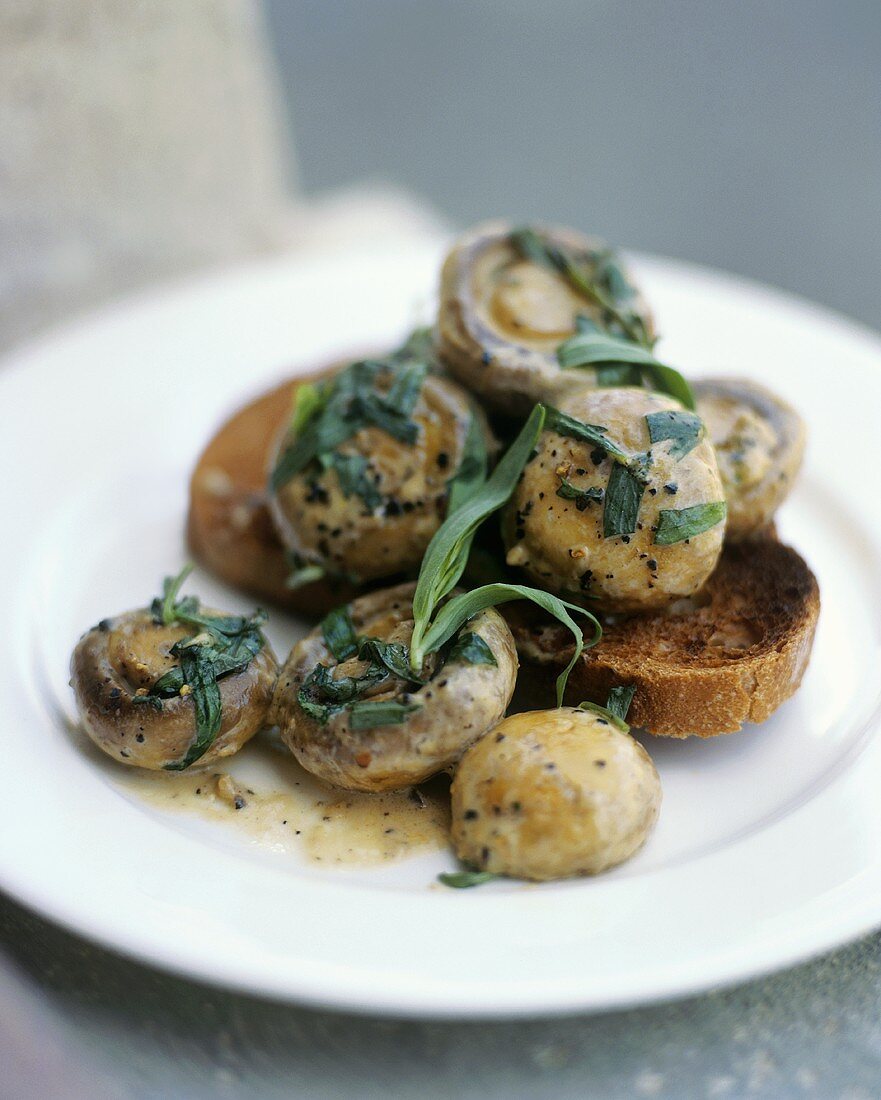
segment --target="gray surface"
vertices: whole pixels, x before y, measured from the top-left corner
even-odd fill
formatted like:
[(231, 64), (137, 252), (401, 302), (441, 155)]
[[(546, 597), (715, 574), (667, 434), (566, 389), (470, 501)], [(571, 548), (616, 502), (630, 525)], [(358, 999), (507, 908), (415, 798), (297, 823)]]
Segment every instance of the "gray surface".
[(705, 262), (792, 289), (877, 325), (881, 319), (881, 281), (877, 276), (881, 236), (881, 4), (873, 0), (527, 0), (267, 0), (268, 14), (293, 115), (303, 181), (315, 189), (373, 174), (392, 178), (425, 195), (460, 225), (489, 216), (559, 219), (605, 235), (621, 245)]
[(51, 927), (9, 904), (0, 918), (0, 932), (13, 947), (14, 958), (37, 980), (64, 1024), (61, 1041), (98, 1063), (124, 1096), (371, 1098), (404, 1097), (565, 1098), (692, 1097), (814, 1097), (871, 1100), (881, 1092), (879, 1069), (881, 998), (881, 938), (875, 937), (823, 961), (737, 990), (671, 1005), (592, 1018), (485, 1024), (376, 1021), (282, 1006), (206, 988), (127, 962)]

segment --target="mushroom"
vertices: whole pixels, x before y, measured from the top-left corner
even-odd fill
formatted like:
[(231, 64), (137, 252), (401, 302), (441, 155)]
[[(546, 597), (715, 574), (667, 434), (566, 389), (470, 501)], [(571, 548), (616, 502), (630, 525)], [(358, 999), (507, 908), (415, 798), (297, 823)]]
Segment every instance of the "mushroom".
[[(328, 576), (364, 583), (417, 570), (427, 545), (446, 514), (451, 486), (476, 438), (484, 454), (491, 443), (485, 417), (456, 382), (436, 374), (410, 375), (415, 381), (410, 410), (399, 416), (395, 410), (404, 367), (393, 359), (354, 364), (323, 386), (324, 407), (334, 430), (349, 416), (350, 431), (344, 427), (339, 436), (288, 477), (277, 474), (304, 434), (303, 425), (286, 427), (279, 439), (270, 464), (275, 472), (269, 503), (275, 525), (290, 554), (300, 566)], [(378, 408), (379, 414), (361, 416), (360, 410)], [(389, 407), (395, 415), (384, 415)]]
[(743, 379), (705, 379), (694, 384), (697, 406), (715, 450), (728, 508), (727, 539), (738, 541), (758, 533), (770, 524), (776, 511), (790, 492), (802, 462), (806, 438), (805, 426), (800, 416), (788, 403), (761, 385)]
[(604, 244), (566, 228), (544, 226), (534, 231), (540, 241), (572, 258), (605, 299), (625, 315), (629, 331), (623, 331), (617, 321), (592, 298), (585, 295), (560, 271), (525, 255), (517, 243), (521, 233), (502, 221), (481, 224), (461, 237), (447, 257), (442, 270), (438, 327), (438, 353), (450, 372), (466, 386), (501, 412), (522, 415), (537, 401), (559, 402), (564, 396), (596, 381), (594, 368), (562, 370), (556, 357), (558, 346), (576, 333), (578, 317), (585, 317), (612, 335), (650, 339), (654, 326), (649, 309), (616, 255)]
[[(206, 625), (171, 618), (166, 621), (153, 609), (134, 610), (103, 621), (80, 637), (71, 659), (71, 682), (84, 729), (98, 747), (121, 763), (148, 769), (180, 770), (192, 764), (209, 765), (238, 751), (266, 722), (277, 671), (275, 657), (259, 630), (259, 622), (205, 610), (196, 612)], [(212, 620), (241, 629), (231, 645), (210, 627)], [(210, 652), (217, 678), (207, 673), (207, 685), (194, 676), (194, 683), (187, 682), (184, 668), (207, 671)], [(226, 656), (225, 672), (214, 658), (220, 651)], [(212, 700), (220, 706), (218, 723)], [(199, 656), (194, 647), (203, 647)]]
[(467, 747), (501, 719), (513, 693), (517, 664), (513, 638), (503, 618), (493, 608), (478, 613), (464, 625), (450, 646), (429, 656), (416, 681), (406, 667), (408, 645), (413, 630), (413, 584), (404, 584), (361, 597), (336, 613), (294, 647), (278, 680), (272, 713), (283, 740), (303, 767), (325, 781), (350, 790), (381, 791), (412, 786), (455, 764)]
[(713, 571), (723, 546), (725, 506), (715, 455), (699, 419), (672, 398), (634, 387), (585, 390), (561, 404), (562, 418), (552, 411), (538, 446), (504, 512), (503, 529), (508, 564), (523, 569), (538, 585), (553, 592), (586, 598), (591, 608), (609, 612), (629, 612), (655, 608), (698, 592)]
[(458, 767), (452, 786), (452, 838), (459, 859), (478, 870), (536, 880), (596, 874), (626, 861), (642, 847), (657, 822), (661, 799), (660, 779), (649, 756), (639, 743), (601, 714), (567, 707), (554, 710), (520, 713), (508, 717), (467, 751)]

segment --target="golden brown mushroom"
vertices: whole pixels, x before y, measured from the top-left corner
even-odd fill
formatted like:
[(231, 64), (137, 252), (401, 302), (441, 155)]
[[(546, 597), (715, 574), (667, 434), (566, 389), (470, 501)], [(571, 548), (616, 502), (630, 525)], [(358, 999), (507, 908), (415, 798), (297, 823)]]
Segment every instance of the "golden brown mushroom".
[(647, 305), (633, 285), (621, 262), (605, 245), (572, 230), (558, 227), (540, 227), (536, 231), (542, 241), (574, 258), (608, 303), (614, 304), (626, 318), (626, 331), (595, 299), (580, 292), (566, 276), (550, 266), (525, 256), (513, 227), (500, 221), (479, 225), (460, 238), (445, 261), (442, 271), (437, 339), (439, 355), (452, 374), (466, 386), (502, 412), (518, 414), (528, 411), (537, 400), (558, 403), (564, 396), (594, 383), (597, 373), (592, 369), (560, 369), (556, 349), (576, 332), (577, 318), (585, 316), (613, 335), (650, 339), (654, 325)]
[[(352, 790), (377, 791), (408, 787), (456, 763), (466, 748), (502, 718), (513, 692), (518, 662), (512, 636), (503, 618), (492, 608), (475, 615), (459, 632), (458, 641), (442, 657), (432, 653), (419, 675), (423, 683), (414, 683), (381, 667), (369, 647), (350, 645), (334, 657), (332, 632), (327, 621), (295, 646), (278, 679), (272, 715), (284, 741), (304, 768), (330, 783)], [(413, 584), (405, 584), (357, 598), (347, 609), (346, 631), (351, 638), (369, 638), (397, 648), (399, 659), (411, 638)], [(354, 682), (361, 682), (356, 695), (350, 691)]]
[[(204, 766), (237, 752), (266, 722), (277, 671), (275, 658), (256, 621), (235, 618), (242, 627), (237, 636), (220, 636), (198, 624), (173, 618), (166, 622), (153, 610), (134, 610), (103, 621), (85, 633), (75, 647), (71, 662), (71, 681), (83, 726), (96, 745), (119, 762), (141, 768), (178, 770), (191, 764)], [(225, 656), (232, 670), (218, 674), (208, 698), (199, 682), (189, 683), (184, 669), (221, 669), (207, 654)], [(206, 620), (234, 626), (233, 619), (213, 611), (195, 611)], [(191, 649), (188, 656), (181, 657), (183, 647)], [(219, 702), (219, 717), (211, 707)], [(202, 647), (198, 657), (194, 647)]]
[[(417, 393), (404, 416), (351, 416), (355, 431), (288, 476), (283, 476), (285, 458), (303, 437), (304, 427), (287, 427), (280, 437), (271, 464), (276, 473), (270, 499), (271, 514), (281, 538), (299, 567), (362, 583), (417, 570), (430, 540), (446, 514), (452, 480), (457, 476), (476, 432), (485, 454), (490, 438), (484, 415), (457, 383), (433, 373), (426, 373), (411, 392)], [(355, 364), (327, 386), (347, 386), (363, 407), (397, 405), (395, 395), (405, 383), (402, 368), (391, 359), (371, 364)]]
[(629, 455), (633, 476), (600, 444), (575, 437), (555, 425), (552, 417), (506, 509), (502, 523), (508, 564), (523, 569), (539, 586), (554, 592), (587, 597), (591, 608), (613, 612), (637, 611), (658, 607), (699, 590), (715, 568), (723, 544), (725, 504), (713, 450), (698, 419), (672, 398), (633, 387), (586, 390), (562, 403), (561, 411)]
[(536, 880), (596, 874), (630, 859), (643, 845), (657, 822), (661, 799), (660, 779), (649, 756), (638, 742), (597, 713), (570, 708), (522, 713), (508, 717), (466, 752), (457, 770), (452, 787), (452, 837), (457, 854), (462, 861), (479, 870)]
[(800, 416), (788, 403), (761, 385), (743, 379), (705, 379), (694, 384), (698, 412), (703, 419), (715, 451), (728, 506), (727, 538), (734, 542), (752, 536), (767, 527), (791, 490), (802, 463), (806, 438), (805, 426)]

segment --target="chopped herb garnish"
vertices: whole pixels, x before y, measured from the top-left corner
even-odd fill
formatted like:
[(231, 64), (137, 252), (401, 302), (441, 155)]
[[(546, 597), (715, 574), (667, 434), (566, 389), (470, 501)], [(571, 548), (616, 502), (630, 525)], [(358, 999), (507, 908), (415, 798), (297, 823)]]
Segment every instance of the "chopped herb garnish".
[(641, 368), (632, 364), (599, 364), (594, 367), (597, 387), (607, 388), (642, 385), (643, 378)]
[(605, 427), (585, 423), (551, 406), (547, 406), (544, 430), (554, 431), (561, 435), (581, 440), (603, 450), (615, 460), (626, 464), (630, 462), (631, 456), (626, 450), (609, 438)]
[(629, 304), (636, 295), (635, 289), (627, 280), (614, 254), (609, 250), (576, 254), (549, 242), (532, 229), (522, 228), (511, 233), (511, 242), (524, 258), (553, 269), (567, 279), (571, 285), (599, 309), (599, 320), (581, 315), (576, 320), (576, 333), (559, 346), (557, 354), (562, 369), (595, 367), (598, 386), (615, 386), (640, 384), (646, 379), (655, 390), (673, 395), (692, 411), (695, 407), (695, 398), (690, 386), (681, 373), (657, 360), (652, 353), (655, 340), (650, 334), (644, 318)]
[(491, 648), (481, 636), (473, 632), (461, 633), (450, 651), (448, 660), (452, 662), (459, 661), (473, 665), (484, 665), (497, 666), (497, 661)]
[(601, 323), (606, 331), (615, 332), (646, 346), (652, 346), (645, 321), (628, 303), (636, 296), (636, 291), (627, 280), (613, 252), (609, 249), (573, 251), (552, 243), (531, 228), (525, 227), (513, 231), (510, 236), (511, 242), (524, 258), (553, 270), (564, 277), (577, 292), (581, 294), (598, 309)]
[(610, 690), (606, 705), (607, 709), (612, 713), (618, 716), (622, 721), (626, 720), (629, 709), (637, 688), (633, 685), (620, 685), (614, 687)]
[(505, 877), (496, 873), (485, 871), (465, 871), (440, 873), (437, 877), (439, 882), (446, 886), (457, 889), (461, 889), (475, 887)]
[(672, 458), (679, 460), (689, 453), (702, 439), (704, 431), (703, 421), (696, 414), (679, 410), (668, 410), (647, 414), (645, 418), (648, 428), (651, 442), (655, 443), (667, 440), (671, 441), (669, 452)]
[(362, 638), (359, 643), (358, 654), (361, 659), (382, 667), (392, 675), (409, 683), (423, 683), (415, 675), (409, 665), (409, 651), (407, 646), (401, 643), (390, 643), (374, 638)]
[(358, 454), (347, 454), (336, 451), (326, 455), (319, 456), (319, 461), (323, 469), (335, 469), (341, 490), (346, 498), (356, 495), (362, 499), (367, 509), (373, 511), (382, 503), (382, 496), (376, 486), (375, 480), (368, 475), (370, 464), (368, 459)]
[(575, 486), (564, 477), (561, 477), (561, 483), (555, 494), (559, 497), (574, 501), (578, 510), (583, 512), (590, 504), (602, 502), (605, 496), (605, 490), (599, 487), (593, 486), (582, 489)]
[(219, 683), (224, 677), (244, 671), (266, 644), (261, 628), (267, 617), (259, 610), (251, 616), (213, 615), (201, 611), (198, 599), (191, 596), (178, 600), (178, 592), (193, 566), (186, 566), (176, 578), (166, 577), (163, 586), (163, 596), (153, 600), (151, 610), (156, 622), (165, 625), (180, 623), (195, 629), (195, 633), (175, 643), (169, 652), (179, 663), (158, 679), (146, 694), (133, 696), (135, 702), (161, 709), (164, 700), (185, 694), (193, 699), (196, 730), (195, 739), (182, 760), (165, 765), (166, 770), (183, 770), (201, 758), (213, 744), (222, 724), (222, 703)]
[(324, 619), (321, 624), (322, 633), (327, 647), (337, 661), (343, 661), (355, 655), (358, 650), (358, 639), (350, 615), (348, 607), (333, 609)]
[(294, 395), (294, 407), (291, 422), (291, 430), (294, 435), (298, 435), (305, 427), (308, 422), (314, 417), (323, 405), (324, 401), (323, 391), (315, 383), (301, 383), (296, 389)]
[(603, 513), (603, 533), (606, 538), (631, 534), (635, 532), (641, 503), (645, 489), (646, 481), (631, 468), (620, 464), (614, 464), (611, 471), (606, 492)]
[(476, 411), (472, 411), (461, 459), (457, 470), (448, 482), (449, 496), (448, 511), (453, 512), (468, 500), (486, 481), (488, 462), (486, 439), (481, 418)]
[[(599, 385), (613, 385), (632, 384), (635, 371), (638, 382), (647, 378), (654, 390), (672, 395), (690, 410), (695, 409), (695, 399), (692, 389), (681, 373), (656, 359), (649, 348), (629, 340), (602, 333), (579, 331), (557, 348), (557, 357), (562, 369), (593, 367), (606, 372), (598, 377)], [(613, 374), (608, 373), (612, 367), (616, 368)]]
[(360, 699), (367, 690), (387, 680), (390, 674), (384, 667), (371, 664), (361, 676), (333, 678), (333, 668), (319, 663), (303, 682), (297, 694), (298, 703), (305, 712), (322, 723)]
[(633, 685), (628, 686), (616, 686), (611, 689), (605, 707), (589, 701), (580, 702), (578, 709), (595, 713), (623, 732), (628, 733), (631, 728), (625, 720), (636, 689)]
[(421, 708), (418, 704), (406, 704), (392, 700), (366, 700), (352, 703), (348, 709), (349, 723), (350, 728), (354, 730), (366, 730), (388, 725), (396, 725), (404, 723), (409, 715)]
[(413, 600), (414, 628), (410, 645), (410, 666), (415, 671), (421, 669), (426, 655), (436, 651), (455, 635), (466, 622), (480, 611), (511, 600), (528, 599), (547, 610), (571, 631), (576, 640), (572, 658), (557, 680), (557, 698), (561, 698), (568, 676), (584, 647), (583, 633), (570, 614), (570, 610), (586, 616), (594, 627), (593, 645), (600, 639), (601, 628), (597, 619), (583, 608), (566, 602), (539, 590), (513, 584), (495, 583), (455, 596), (442, 606), (441, 602), (457, 584), (466, 566), (472, 542), (479, 525), (508, 501), (542, 431), (545, 415), (544, 406), (537, 405), (524, 426), (485, 483), (456, 509), (451, 511), (430, 542), (423, 559)]
[[(385, 359), (359, 361), (351, 364), (332, 378), (322, 382), (298, 387), (295, 397), (295, 408), (290, 431), (291, 441), (282, 453), (270, 477), (270, 490), (276, 491), (317, 459), (328, 456), (363, 428), (377, 427), (403, 442), (413, 443), (419, 431), (411, 417), (430, 363), (422, 357), (423, 345), (421, 340), (412, 339)], [(346, 488), (338, 465), (331, 463), (337, 470), (344, 492)]]
[(727, 509), (725, 501), (719, 501), (700, 504), (678, 510), (662, 509), (659, 514), (659, 519), (655, 534), (654, 543), (661, 545), (674, 544), (696, 536), (714, 527), (725, 520)]

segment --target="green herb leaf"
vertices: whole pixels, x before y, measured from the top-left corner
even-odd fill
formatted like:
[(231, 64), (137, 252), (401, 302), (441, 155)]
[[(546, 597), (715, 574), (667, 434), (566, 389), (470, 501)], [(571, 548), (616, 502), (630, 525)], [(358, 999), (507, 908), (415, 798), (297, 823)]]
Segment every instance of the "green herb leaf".
[(433, 612), (440, 602), (455, 586), (463, 573), (478, 526), (509, 499), (540, 434), (544, 421), (544, 407), (537, 405), (524, 426), (487, 481), (451, 512), (432, 538), (424, 555), (413, 600), (414, 629), (410, 645), (411, 666), (415, 671), (421, 668), (427, 651), (423, 643)]
[(610, 250), (584, 251), (577, 253), (552, 243), (528, 226), (512, 231), (509, 240), (522, 256), (534, 263), (549, 267), (565, 278), (573, 288), (599, 309), (604, 329), (618, 331), (629, 339), (650, 347), (651, 343), (644, 319), (626, 303), (635, 296), (635, 290), (627, 281), (621, 268)]
[(605, 496), (603, 515), (603, 533), (606, 538), (632, 534), (636, 529), (639, 511), (646, 484), (634, 471), (623, 465), (617, 464), (612, 467)]
[(724, 501), (699, 504), (679, 510), (664, 509), (660, 511), (654, 542), (659, 545), (670, 545), (689, 539), (710, 529), (724, 521), (727, 513), (727, 507)]
[(166, 578), (163, 584), (163, 595), (152, 600), (151, 609), (155, 622), (165, 625), (180, 623), (195, 629), (197, 633), (174, 643), (169, 652), (179, 663), (157, 679), (148, 692), (134, 697), (136, 703), (148, 705), (161, 710), (163, 700), (179, 697), (186, 688), (193, 701), (196, 731), (194, 740), (182, 760), (165, 765), (166, 770), (183, 770), (203, 756), (214, 742), (222, 724), (220, 679), (244, 671), (264, 646), (265, 639), (260, 628), (267, 618), (259, 609), (251, 616), (205, 614), (201, 611), (198, 599), (192, 596), (177, 598), (184, 581), (192, 569), (191, 565), (184, 568), (176, 578)]
[(321, 621), (321, 628), (323, 637), (328, 649), (337, 661), (344, 661), (358, 653), (358, 639), (351, 618), (348, 607), (344, 606), (333, 610)]
[(549, 431), (553, 431), (561, 435), (577, 439), (589, 443), (595, 447), (603, 450), (617, 462), (628, 464), (632, 458), (631, 454), (608, 437), (606, 428), (585, 423), (551, 406), (547, 406), (544, 428)]
[(473, 665), (488, 665), (497, 667), (497, 661), (491, 648), (481, 636), (473, 632), (466, 632), (459, 635), (450, 652), (448, 660), (452, 662), (459, 661)]
[(353, 730), (365, 730), (390, 725), (398, 725), (404, 723), (409, 715), (420, 708), (418, 704), (406, 704), (395, 701), (373, 700), (353, 702), (348, 709), (349, 728)]
[(415, 675), (409, 665), (409, 652), (408, 647), (400, 643), (388, 643), (376, 638), (363, 638), (359, 640), (358, 654), (360, 658), (383, 668), (390, 674), (407, 682), (416, 683), (423, 683)]
[(608, 711), (625, 721), (636, 690), (635, 685), (620, 685), (614, 687), (610, 690), (606, 705)]
[(323, 405), (325, 399), (324, 390), (314, 383), (303, 383), (296, 387), (294, 395), (294, 408), (291, 421), (291, 430), (294, 435), (299, 435), (303, 430), (308, 422), (316, 415)]
[(176, 577), (165, 577), (163, 583), (163, 595), (161, 601), (161, 605), (157, 608), (158, 601), (154, 600), (152, 610), (155, 618), (164, 625), (169, 625), (176, 620), (176, 604), (178, 594), (184, 582), (194, 569), (193, 563), (189, 563), (184, 566)]
[(338, 451), (319, 457), (323, 468), (331, 468), (336, 471), (341, 490), (346, 498), (356, 495), (362, 499), (367, 509), (373, 511), (382, 501), (382, 496), (379, 492), (373, 479), (368, 476), (369, 460), (358, 454), (345, 454)]
[(557, 359), (563, 369), (591, 366), (598, 364), (632, 364), (642, 366), (652, 365), (657, 362), (650, 350), (636, 343), (604, 333), (579, 331), (562, 344), (557, 351)]
[(448, 514), (454, 512), (473, 496), (476, 491), (486, 482), (488, 459), (485, 435), (480, 417), (476, 413), (472, 412), (460, 462), (457, 470), (448, 483), (449, 500), (448, 505)]
[(429, 326), (424, 326), (414, 330), (395, 353), (393, 357), (405, 360), (413, 360), (422, 361), (430, 364), (434, 364), (436, 357), (434, 342), (434, 330)]
[(603, 388), (634, 386), (641, 386), (643, 381), (642, 368), (634, 364), (597, 364), (594, 369), (597, 386)]
[(597, 714), (602, 719), (622, 732), (628, 733), (630, 729), (629, 725), (620, 717), (610, 709), (589, 701), (583, 701), (578, 705), (577, 709)]
[(599, 487), (592, 486), (582, 489), (575, 486), (564, 477), (562, 477), (560, 486), (557, 490), (556, 495), (564, 499), (573, 500), (578, 511), (583, 511), (592, 503), (598, 503), (603, 501), (605, 497), (605, 490)]
[(678, 461), (697, 446), (704, 434), (704, 426), (700, 417), (693, 413), (676, 410), (668, 410), (647, 414), (645, 418), (652, 444), (670, 439), (671, 443), (669, 451), (671, 457)]
[[(649, 349), (631, 341), (606, 334), (591, 332), (578, 332), (558, 347), (557, 354), (558, 361), (564, 370), (592, 366), (607, 368), (611, 366), (629, 365), (638, 368), (642, 375), (648, 378), (654, 389), (672, 395), (690, 410), (695, 410), (695, 397), (689, 384), (679, 372), (657, 360)], [(613, 384), (622, 384), (616, 380)], [(610, 384), (606, 381), (600, 384)]]
[[(480, 611), (519, 599), (529, 600), (545, 610), (570, 630), (575, 640), (572, 658), (556, 680), (557, 705), (560, 705), (569, 675), (584, 649), (596, 645), (602, 634), (602, 629), (596, 617), (583, 607), (560, 599), (544, 591), (516, 584), (494, 583), (455, 596), (442, 606), (424, 637), (423, 646), (425, 652), (434, 652), (455, 635), (464, 624)], [(582, 631), (569, 613), (570, 611), (586, 617), (593, 627), (593, 638), (585, 644)]]
[(377, 427), (403, 442), (412, 443), (417, 438), (418, 429), (411, 417), (430, 363), (413, 357), (414, 350), (422, 346), (422, 341), (412, 338), (402, 347), (383, 360), (363, 360), (351, 364), (332, 378), (323, 382), (299, 387), (295, 396), (295, 409), (291, 427), (291, 441), (281, 454), (269, 480), (270, 490), (275, 492), (319, 457), (329, 455), (363, 428)]
[(297, 695), (298, 704), (308, 714), (323, 724), (331, 717), (361, 698), (365, 691), (387, 680), (389, 675), (386, 669), (378, 665), (369, 666), (362, 676), (334, 678), (332, 667), (318, 664), (300, 686)]
[(195, 712), (196, 736), (184, 757), (179, 761), (165, 765), (165, 770), (179, 771), (188, 768), (205, 754), (214, 742), (222, 724), (222, 703), (216, 666), (204, 647), (194, 646), (180, 654), (181, 667), (186, 682), (191, 689)]
[(437, 877), (439, 882), (446, 886), (457, 889), (471, 888), (504, 877), (498, 874), (487, 871), (459, 871), (440, 873)]

